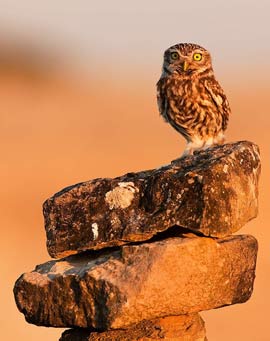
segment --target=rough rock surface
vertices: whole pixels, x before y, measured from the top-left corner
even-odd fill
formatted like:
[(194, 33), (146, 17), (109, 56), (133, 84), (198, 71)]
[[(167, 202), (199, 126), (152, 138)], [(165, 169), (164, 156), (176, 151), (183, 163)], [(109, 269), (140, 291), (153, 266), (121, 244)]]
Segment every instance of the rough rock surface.
[(118, 330), (98, 333), (85, 329), (73, 329), (65, 331), (59, 341), (153, 341), (157, 340), (178, 341), (207, 341), (204, 322), (198, 314), (193, 314), (191, 315), (174, 316), (150, 320), (145, 320), (136, 325), (133, 326), (126, 330)]
[(248, 221), (257, 215), (258, 178), (260, 171), (260, 161), (258, 147), (250, 142), (243, 141), (214, 147), (197, 153), (195, 155), (173, 161), (170, 165), (157, 169), (136, 173), (130, 173), (114, 179), (101, 178), (82, 183), (66, 188), (49, 199), (44, 204), (44, 212), (48, 251), (52, 257), (62, 257), (89, 249), (100, 249), (105, 247), (121, 245), (131, 242), (148, 240), (154, 235), (175, 225), (181, 226), (203, 234), (207, 236), (222, 237), (229, 235), (238, 230)]
[(54, 260), (38, 266), (33, 272), (23, 274), (16, 282), (14, 290), (16, 302), (20, 311), (24, 313), (27, 321), (39, 325), (61, 327), (85, 327), (105, 330), (123, 328), (141, 321), (166, 316), (188, 314), (232, 304), (245, 302), (251, 295), (254, 281), (257, 249), (257, 242), (254, 237), (247, 235), (239, 235), (217, 240), (210, 238), (196, 236), (188, 238), (180, 236), (136, 245), (126, 245), (119, 248), (99, 251), (92, 251), (68, 257), (61, 260)]

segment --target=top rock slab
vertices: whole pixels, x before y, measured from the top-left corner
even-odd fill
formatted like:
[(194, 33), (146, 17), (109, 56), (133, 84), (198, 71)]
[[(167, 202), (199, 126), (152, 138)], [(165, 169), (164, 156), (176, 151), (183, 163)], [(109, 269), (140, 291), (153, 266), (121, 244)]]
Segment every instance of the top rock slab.
[(121, 245), (131, 242), (148, 240), (156, 234), (176, 225), (186, 228), (206, 236), (225, 237), (237, 231), (251, 219), (257, 216), (258, 206), (258, 180), (260, 172), (260, 159), (258, 146), (250, 142), (243, 141), (214, 147), (198, 152), (194, 155), (172, 161), (170, 165), (155, 169), (136, 173), (130, 173), (113, 179), (107, 178), (100, 178), (77, 184), (64, 189), (47, 200), (44, 204), (44, 212), (48, 251), (52, 257), (58, 258), (89, 249), (99, 249), (111, 246)]

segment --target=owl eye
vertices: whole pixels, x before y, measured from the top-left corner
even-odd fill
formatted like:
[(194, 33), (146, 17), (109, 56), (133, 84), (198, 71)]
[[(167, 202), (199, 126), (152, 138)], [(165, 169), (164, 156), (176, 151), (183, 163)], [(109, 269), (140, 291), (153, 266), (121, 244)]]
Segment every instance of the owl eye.
[(172, 60), (176, 60), (179, 59), (179, 54), (176, 52), (172, 52), (170, 55)]
[(202, 54), (200, 53), (196, 53), (193, 55), (193, 59), (196, 61), (201, 61), (202, 59)]

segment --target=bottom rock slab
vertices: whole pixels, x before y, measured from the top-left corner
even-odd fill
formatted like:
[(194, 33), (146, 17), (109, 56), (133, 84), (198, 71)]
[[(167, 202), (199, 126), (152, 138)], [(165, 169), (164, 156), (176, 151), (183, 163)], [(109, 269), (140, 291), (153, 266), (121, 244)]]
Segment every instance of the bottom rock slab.
[(105, 332), (92, 332), (86, 329), (73, 329), (65, 331), (59, 341), (156, 341), (160, 340), (169, 341), (207, 341), (204, 322), (199, 314), (190, 314), (192, 315), (173, 316), (151, 320), (145, 320), (134, 326), (133, 326), (126, 330), (117, 330)]
[(68, 257), (60, 260), (54, 260), (38, 266), (34, 271), (24, 274), (17, 280), (14, 290), (16, 302), (19, 309), (25, 316), (27, 321), (37, 325), (72, 328), (76, 327), (91, 328), (100, 330), (121, 329), (140, 322), (166, 316), (191, 314), (201, 311), (247, 301), (252, 294), (255, 272), (257, 249), (257, 242), (255, 238), (249, 235), (239, 235), (220, 239), (201, 237), (188, 238), (180, 237), (167, 238), (163, 240), (135, 245), (127, 245), (113, 250), (95, 251)]

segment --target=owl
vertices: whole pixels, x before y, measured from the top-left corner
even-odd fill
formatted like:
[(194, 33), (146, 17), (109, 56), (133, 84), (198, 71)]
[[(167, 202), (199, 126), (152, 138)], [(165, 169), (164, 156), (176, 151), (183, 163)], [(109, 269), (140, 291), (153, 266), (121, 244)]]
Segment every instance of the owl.
[(186, 139), (187, 144), (184, 155), (192, 155), (195, 150), (205, 149), (212, 145), (224, 143), (224, 131), (226, 130), (229, 116), (231, 111), (228, 101), (223, 90), (215, 78), (210, 54), (206, 49), (198, 45), (190, 43), (179, 43), (167, 49), (164, 54), (164, 59), (161, 76), (157, 84), (157, 96), (159, 111), (165, 120)]

